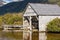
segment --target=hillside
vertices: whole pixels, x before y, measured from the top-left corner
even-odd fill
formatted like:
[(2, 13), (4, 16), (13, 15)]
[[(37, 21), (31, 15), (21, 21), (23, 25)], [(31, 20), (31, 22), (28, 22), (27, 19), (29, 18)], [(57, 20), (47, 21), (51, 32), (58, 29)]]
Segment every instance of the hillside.
[(8, 13), (15, 13), (22, 12), (25, 8), (28, 3), (46, 3), (50, 4), (48, 3), (53, 4), (59, 4), (60, 6), (60, 0), (23, 0), (25, 1), (13, 2), (9, 3), (1, 7), (0, 8), (0, 15), (2, 15)]
[(0, 8), (0, 15), (7, 13), (15, 13), (16, 11), (16, 13), (21, 11), (25, 8), (26, 2), (24, 5), (24, 2), (14, 2), (10, 3), (1, 7)]
[(37, 1), (33, 0), (23, 0), (25, 1), (13, 2), (9, 3), (1, 7), (0, 8), (0, 15), (2, 15), (6, 13), (17, 13), (23, 11), (28, 3), (39, 3), (43, 1), (39, 0), (35, 0)]

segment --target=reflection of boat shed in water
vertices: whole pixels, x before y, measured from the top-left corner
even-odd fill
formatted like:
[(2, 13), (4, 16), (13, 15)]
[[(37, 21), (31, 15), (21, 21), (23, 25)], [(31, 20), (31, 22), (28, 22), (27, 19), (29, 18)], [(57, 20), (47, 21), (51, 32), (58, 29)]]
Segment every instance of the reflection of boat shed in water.
[(30, 29), (30, 30), (34, 29), (38, 29), (40, 31), (46, 31), (46, 26), (48, 22), (57, 17), (59, 17), (60, 19), (60, 7), (58, 5), (54, 4), (46, 4), (34, 3), (29, 3), (26, 8), (26, 10), (23, 16), (23, 25), (24, 29)]

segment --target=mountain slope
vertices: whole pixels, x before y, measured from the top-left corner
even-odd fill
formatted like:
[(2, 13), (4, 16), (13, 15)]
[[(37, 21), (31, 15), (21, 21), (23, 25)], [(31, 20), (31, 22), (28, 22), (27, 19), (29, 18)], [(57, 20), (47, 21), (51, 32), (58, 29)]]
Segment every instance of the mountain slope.
[(26, 2), (24, 5), (24, 2), (13, 2), (11, 3), (10, 3), (1, 7), (0, 8), (0, 15), (10, 12), (9, 13), (17, 12), (21, 12), (20, 11), (25, 8)]
[[(41, 3), (41, 2), (45, 2), (45, 1), (41, 1), (41, 0), (36, 0), (36, 1), (35, 0), (24, 0), (24, 1), (19, 1), (19, 2), (12, 2), (5, 5), (4, 6), (0, 7), (0, 15), (5, 14), (5, 13), (15, 13), (16, 12), (17, 13), (17, 12), (20, 12), (23, 11), (28, 3)], [(47, 0), (46, 1), (47, 1)]]

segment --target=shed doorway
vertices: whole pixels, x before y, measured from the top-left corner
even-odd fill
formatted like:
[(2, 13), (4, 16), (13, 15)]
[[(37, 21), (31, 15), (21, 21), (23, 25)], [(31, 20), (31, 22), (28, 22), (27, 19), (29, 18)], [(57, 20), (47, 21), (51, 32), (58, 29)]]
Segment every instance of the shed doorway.
[[(39, 31), (39, 28), (38, 23), (39, 25), (38, 18), (35, 16), (24, 16), (23, 25), (24, 25), (23, 28), (26, 29), (34, 31)], [(25, 27), (25, 25), (26, 25), (26, 26)]]
[(35, 31), (39, 30), (39, 25), (38, 27), (39, 22), (38, 24), (38, 18), (37, 20), (36, 16), (32, 16), (32, 20), (31, 18), (32, 24), (32, 29)]

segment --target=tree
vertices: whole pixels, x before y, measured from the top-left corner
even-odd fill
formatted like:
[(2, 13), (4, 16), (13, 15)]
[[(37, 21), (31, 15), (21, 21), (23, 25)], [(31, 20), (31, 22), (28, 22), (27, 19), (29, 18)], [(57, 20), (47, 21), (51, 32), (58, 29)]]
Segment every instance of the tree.
[(60, 1), (56, 3), (59, 5), (60, 7)]
[(7, 20), (7, 24), (14, 24), (18, 25), (19, 24), (20, 25), (22, 21), (22, 17), (17, 15), (16, 13), (15, 15), (11, 17)]
[(60, 19), (58, 18), (56, 18), (54, 19), (47, 24), (47, 31), (56, 32), (60, 32)]
[(60, 0), (48, 0), (47, 4), (48, 3), (53, 4), (58, 4), (60, 7)]
[(49, 3), (53, 4), (57, 2), (57, 0), (48, 0), (48, 4)]
[(23, 24), (22, 20), (23, 22), (22, 14), (20, 13), (17, 14), (17, 13), (12, 14), (8, 13), (2, 16), (0, 16), (0, 24), (3, 25), (1, 24), (12, 25), (22, 25)]
[(8, 24), (7, 23), (12, 16), (12, 14), (8, 13), (2, 16), (3, 18), (3, 20), (4, 24)]
[(3, 19), (1, 15), (0, 18), (0, 27), (3, 23), (3, 20), (1, 19)]

